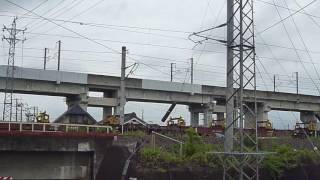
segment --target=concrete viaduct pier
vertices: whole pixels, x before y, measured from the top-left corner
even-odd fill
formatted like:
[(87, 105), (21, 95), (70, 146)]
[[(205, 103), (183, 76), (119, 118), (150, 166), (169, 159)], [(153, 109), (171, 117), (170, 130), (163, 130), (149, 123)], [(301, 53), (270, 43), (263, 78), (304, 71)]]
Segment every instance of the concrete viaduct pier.
[[(75, 104), (80, 104), (85, 110), (88, 106), (95, 107), (103, 107), (103, 117), (112, 114), (116, 114), (119, 104), (120, 77), (91, 74), (69, 72), (15, 67), (14, 81), (15, 93), (32, 94), (54, 96), (62, 96), (66, 97), (66, 102), (69, 107)], [(225, 110), (225, 87), (192, 84), (162, 81), (142, 79), (130, 78), (126, 80), (126, 101), (165, 103), (171, 104), (172, 103), (187, 105), (189, 108), (192, 126), (198, 126), (200, 113), (204, 113), (205, 124), (209, 124), (212, 114), (216, 114), (218, 119), (223, 119)], [(257, 91), (258, 113), (258, 121), (268, 120), (268, 112), (272, 110), (291, 111), (300, 112), (300, 119), (303, 121), (316, 121), (318, 112), (320, 112), (320, 97), (318, 96), (277, 92), (261, 91)], [(5, 86), (6, 66), (0, 66), (0, 91), (4, 91)], [(253, 93), (246, 89), (244, 99), (247, 106), (252, 106)], [(102, 92), (104, 97), (93, 97), (89, 96), (89, 92)], [(245, 123), (250, 126), (250, 121)]]

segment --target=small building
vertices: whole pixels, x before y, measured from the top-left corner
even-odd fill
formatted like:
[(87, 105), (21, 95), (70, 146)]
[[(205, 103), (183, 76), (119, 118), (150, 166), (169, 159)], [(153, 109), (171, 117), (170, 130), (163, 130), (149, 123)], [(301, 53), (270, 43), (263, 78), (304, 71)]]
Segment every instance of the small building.
[(135, 130), (139, 130), (146, 131), (148, 128), (148, 124), (143, 120), (136, 115), (137, 114), (133, 112), (131, 113), (125, 114), (124, 119), (124, 128), (126, 131)]
[(146, 127), (148, 124), (143, 120), (137, 116), (135, 112), (133, 112), (131, 113), (125, 114), (124, 119), (124, 124), (130, 124), (141, 125)]
[(54, 121), (54, 123), (73, 124), (81, 124), (90, 125), (95, 124), (97, 123), (95, 119), (86, 111), (79, 105), (75, 105), (71, 107)]

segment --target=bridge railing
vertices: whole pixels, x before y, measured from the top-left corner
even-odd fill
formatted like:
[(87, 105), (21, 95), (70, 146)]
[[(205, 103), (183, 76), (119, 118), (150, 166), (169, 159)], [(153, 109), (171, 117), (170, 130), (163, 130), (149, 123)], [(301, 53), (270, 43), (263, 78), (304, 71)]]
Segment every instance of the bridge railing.
[(52, 123), (44, 123), (24, 122), (0, 122), (0, 131), (19, 131), (44, 132), (75, 132), (88, 133), (92, 132), (101, 133), (111, 133), (112, 131), (112, 127), (110, 126), (93, 125), (73, 124)]

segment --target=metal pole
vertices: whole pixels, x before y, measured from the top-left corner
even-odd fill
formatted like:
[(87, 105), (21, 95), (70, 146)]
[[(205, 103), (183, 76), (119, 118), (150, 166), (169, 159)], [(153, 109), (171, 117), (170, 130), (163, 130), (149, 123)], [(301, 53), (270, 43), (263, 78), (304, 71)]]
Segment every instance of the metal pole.
[(23, 118), (23, 104), (21, 102), (20, 107), (20, 122), (22, 122)]
[(36, 107), (34, 105), (33, 110), (33, 122), (37, 121), (36, 120)]
[(173, 82), (173, 64), (175, 63), (171, 63), (170, 77), (170, 81)]
[(58, 71), (60, 71), (60, 64), (61, 50), (61, 40), (59, 40), (58, 43)]
[(233, 43), (232, 45), (233, 39), (233, 34), (234, 26), (233, 13), (234, 9), (233, 4), (234, 6), (234, 0), (228, 0), (227, 3), (227, 79), (226, 100), (227, 98), (226, 107), (226, 126), (230, 128), (225, 129), (225, 135), (224, 148), (225, 152), (231, 152), (233, 149), (233, 127), (231, 127), (233, 123), (234, 99), (233, 92), (234, 92), (233, 81), (233, 68), (234, 64), (233, 55)]
[(44, 70), (46, 70), (46, 63), (47, 59), (46, 61), (47, 57), (47, 48), (45, 48), (44, 51)]
[(274, 87), (273, 88), (275, 93), (276, 89), (276, 78), (274, 74), (273, 81), (273, 85)]
[(126, 102), (125, 95), (125, 79), (126, 61), (126, 48), (124, 45), (122, 48), (122, 53), (121, 70), (121, 76), (120, 93), (120, 119), (121, 131), (123, 135), (124, 114), (124, 107)]
[(191, 58), (191, 70), (190, 74), (191, 78), (191, 84), (193, 84), (193, 58)]
[(296, 73), (296, 93), (298, 96), (299, 92), (299, 85), (298, 76), (298, 72), (294, 72)]
[[(240, 63), (240, 77), (239, 75), (240, 81), (240, 85), (239, 90), (240, 88), (239, 98), (239, 102), (236, 103), (239, 103), (240, 110), (239, 115), (240, 113), (240, 130), (239, 128), (240, 134), (240, 151), (243, 152), (244, 148), (244, 139), (243, 128), (244, 118), (243, 101), (244, 75), (243, 65), (244, 67), (243, 58), (243, 53), (244, 49), (243, 42), (243, 35), (240, 35), (240, 58), (239, 57)], [(244, 33), (243, 32), (243, 10), (242, 0), (240, 0), (240, 22), (240, 34)], [(240, 180), (243, 180), (244, 175), (243, 172), (244, 165), (241, 162), (239, 169), (240, 167)]]
[(17, 123), (18, 119), (18, 99), (14, 99), (16, 100), (15, 109), (16, 113), (15, 111), (16, 116), (15, 119)]

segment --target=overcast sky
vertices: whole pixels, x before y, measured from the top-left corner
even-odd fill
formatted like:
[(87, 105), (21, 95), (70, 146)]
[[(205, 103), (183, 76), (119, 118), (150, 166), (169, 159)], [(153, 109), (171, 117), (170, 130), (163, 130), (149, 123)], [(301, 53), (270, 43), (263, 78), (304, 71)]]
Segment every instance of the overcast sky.
[[(194, 83), (225, 86), (226, 61), (225, 46), (210, 40), (197, 46), (187, 38), (190, 33), (206, 29), (226, 22), (226, 0), (106, 0), (30, 0), (26, 1), (10, 0), (23, 8), (20, 8), (4, 0), (0, 0), (0, 24), (10, 26), (14, 16), (18, 16), (17, 28), (27, 28), (25, 35), (26, 39), (23, 45), (23, 52), (21, 43), (17, 44), (16, 55), (16, 65), (33, 68), (43, 68), (43, 48), (49, 48), (49, 56), (48, 69), (56, 69), (57, 62), (56, 53), (58, 40), (62, 40), (61, 69), (65, 71), (69, 71), (120, 76), (120, 55), (113, 50), (121, 52), (121, 46), (126, 46), (129, 51), (128, 64), (139, 63), (139, 67), (131, 77), (162, 80), (170, 80), (170, 63), (175, 63), (174, 81), (186, 83), (190, 82), (190, 58), (193, 57), (195, 62)], [(299, 72), (300, 93), (319, 95), (320, 83), (319, 68), (320, 48), (318, 44), (320, 37), (320, 21), (319, 2), (315, 0), (254, 0), (254, 6), (258, 76), (257, 74), (258, 90), (273, 90), (273, 76), (276, 75), (276, 91), (295, 93), (295, 72)], [(37, 105), (43, 110), (47, 110), (54, 119), (67, 109), (63, 97), (48, 97), (17, 95), (30, 105)], [(169, 105), (150, 104), (129, 102), (126, 107), (126, 112), (134, 111), (140, 115), (144, 110), (144, 118), (148, 121), (159, 122)], [(293, 113), (272, 112), (269, 117), (278, 128), (292, 127), (299, 114)], [(0, 60), (1, 65), (7, 63), (8, 45), (4, 40), (1, 45)], [(182, 116), (189, 120), (189, 114), (186, 106), (179, 106), (173, 111), (174, 116)], [(221, 39), (226, 39), (225, 27), (204, 34)], [(98, 108), (89, 108), (89, 112), (99, 121), (102, 115), (102, 110)], [(64, 29), (40, 17), (52, 18)], [(83, 37), (91, 38), (101, 44), (94, 43)], [(34, 14), (22, 9), (33, 10)], [(281, 19), (285, 21), (279, 23)]]

